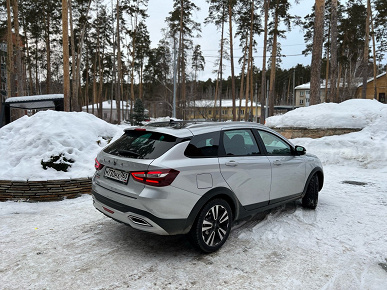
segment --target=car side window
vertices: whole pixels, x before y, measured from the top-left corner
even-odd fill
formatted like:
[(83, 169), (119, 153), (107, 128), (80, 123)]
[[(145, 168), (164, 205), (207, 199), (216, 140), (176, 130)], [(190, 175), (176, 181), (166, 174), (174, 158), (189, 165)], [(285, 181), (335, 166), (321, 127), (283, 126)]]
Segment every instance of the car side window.
[(260, 153), (258, 146), (251, 130), (247, 129), (240, 129), (236, 130), (224, 131), (223, 136), (223, 143), (225, 155), (230, 156), (248, 156), (261, 154)]
[(195, 158), (212, 157), (218, 157), (219, 140), (220, 132), (213, 132), (194, 136), (187, 147), (184, 153), (187, 157)]
[(259, 130), (260, 131), (258, 131), (261, 137), (265, 147), (268, 155), (292, 155), (292, 153), (291, 146), (277, 136), (271, 133)]

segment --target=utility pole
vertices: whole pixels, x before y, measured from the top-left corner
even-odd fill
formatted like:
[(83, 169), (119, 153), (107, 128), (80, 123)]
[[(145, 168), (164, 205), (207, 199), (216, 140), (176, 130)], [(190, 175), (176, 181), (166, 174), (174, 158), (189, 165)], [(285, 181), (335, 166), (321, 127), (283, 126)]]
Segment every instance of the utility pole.
[(293, 71), (293, 95), (292, 106), (294, 110), (295, 107), (295, 68)]
[(269, 113), (269, 107), (268, 103), (269, 105), (268, 101), (270, 100), (268, 100), (270, 85), (269, 87), (270, 83), (270, 80), (267, 80), (266, 91), (266, 100), (265, 115), (266, 117), (270, 116), (268, 115)]

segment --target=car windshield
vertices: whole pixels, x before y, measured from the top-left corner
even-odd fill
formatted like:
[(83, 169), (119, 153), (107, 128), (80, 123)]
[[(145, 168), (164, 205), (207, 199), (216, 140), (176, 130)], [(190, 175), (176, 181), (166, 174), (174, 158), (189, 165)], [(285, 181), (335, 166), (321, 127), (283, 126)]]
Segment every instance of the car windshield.
[(170, 135), (158, 133), (159, 132), (143, 131), (129, 130), (116, 141), (104, 149), (104, 152), (114, 155), (119, 156), (138, 159), (154, 159), (159, 157), (166, 152), (176, 144), (176, 137)]

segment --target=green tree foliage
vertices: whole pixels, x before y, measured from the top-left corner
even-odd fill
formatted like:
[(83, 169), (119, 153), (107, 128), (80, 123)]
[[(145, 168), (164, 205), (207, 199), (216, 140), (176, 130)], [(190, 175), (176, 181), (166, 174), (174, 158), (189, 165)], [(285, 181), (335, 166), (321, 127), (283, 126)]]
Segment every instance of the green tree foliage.
[(203, 71), (205, 67), (205, 59), (202, 53), (200, 45), (196, 45), (194, 48), (192, 56), (192, 68), (194, 71), (194, 80), (196, 83), (197, 79), (197, 75), (198, 71)]
[(136, 124), (134, 125), (138, 125), (140, 124), (145, 120), (144, 107), (142, 100), (139, 98), (137, 98), (134, 104), (133, 113), (133, 119), (132, 123)]
[(383, 0), (376, 0), (372, 2), (374, 2), (374, 7), (376, 12), (375, 21), (376, 39), (379, 43), (378, 50), (379, 53), (378, 58), (380, 61), (386, 53), (387, 51), (387, 1)]

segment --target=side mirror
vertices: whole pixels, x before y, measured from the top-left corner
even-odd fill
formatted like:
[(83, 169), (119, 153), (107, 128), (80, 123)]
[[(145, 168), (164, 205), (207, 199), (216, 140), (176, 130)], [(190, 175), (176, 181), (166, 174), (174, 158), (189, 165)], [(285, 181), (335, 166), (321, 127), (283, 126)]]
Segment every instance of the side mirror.
[(306, 149), (302, 146), (297, 146), (299, 145), (295, 146), (295, 151), (297, 156), (301, 155), (305, 155), (306, 153)]

